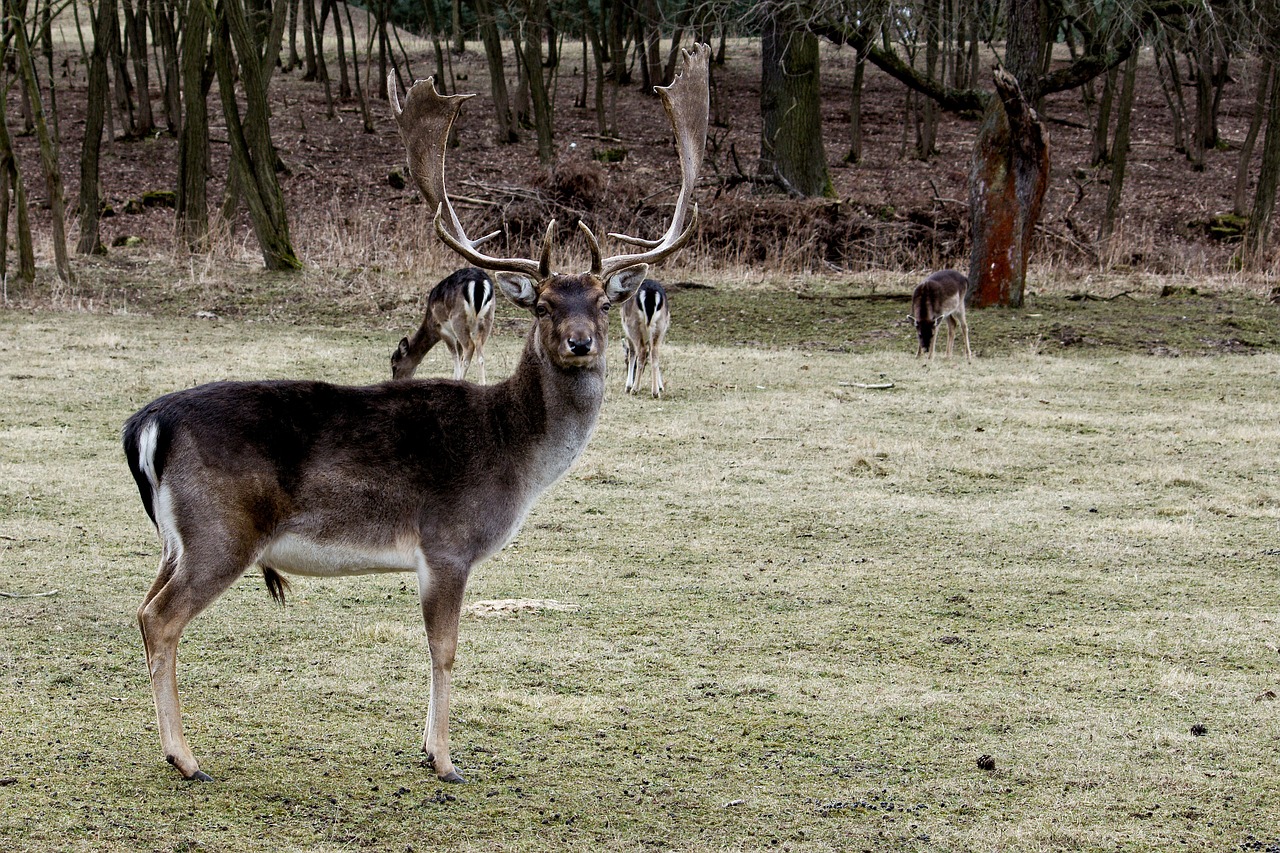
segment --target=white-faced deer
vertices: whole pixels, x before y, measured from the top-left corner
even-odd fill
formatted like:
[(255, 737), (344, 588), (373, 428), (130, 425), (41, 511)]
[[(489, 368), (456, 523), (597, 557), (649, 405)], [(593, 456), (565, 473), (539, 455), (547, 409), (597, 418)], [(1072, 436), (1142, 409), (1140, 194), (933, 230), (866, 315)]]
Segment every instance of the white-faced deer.
[(927, 350), (929, 360), (932, 360), (936, 343), (935, 333), (938, 325), (945, 319), (948, 325), (947, 353), (948, 359), (952, 356), (957, 324), (963, 330), (967, 359), (972, 360), (965, 309), (965, 298), (968, 287), (968, 278), (956, 270), (942, 270), (932, 274), (914, 290), (909, 318), (915, 327), (918, 338), (917, 358)]
[(588, 273), (552, 274), (552, 227), (548, 227), (540, 260), (485, 256), (465, 233), (444, 189), (444, 160), (449, 131), (466, 95), (440, 96), (430, 80), (412, 86), (401, 109), (393, 75), (388, 78), (389, 95), (416, 183), (434, 212), (439, 237), (473, 265), (496, 272), (503, 295), (532, 314), (532, 325), (513, 375), (491, 386), (442, 380), (401, 380), (365, 387), (345, 387), (310, 381), (221, 382), (164, 395), (136, 412), (122, 429), (126, 458), (162, 545), (158, 575), (138, 610), (164, 756), (187, 779), (207, 780), (183, 734), (176, 676), (176, 652), (183, 629), (253, 564), (261, 567), (270, 593), (284, 597), (283, 572), (322, 577), (384, 572), (415, 572), (431, 660), (431, 689), (422, 747), (442, 781), (463, 781), (450, 758), (448, 727), (450, 688), (464, 588), (471, 570), (515, 535), (537, 498), (562, 476), (583, 451), (598, 419), (604, 391), (608, 307), (632, 297), (650, 266), (679, 250), (690, 238), (697, 213), (691, 202), (705, 143), (708, 107), (708, 46), (684, 52), (682, 74), (661, 93), (676, 136), (683, 179), (669, 228), (660, 240), (621, 239), (649, 247), (640, 252), (603, 258), (594, 236), (583, 226), (592, 259)]
[(627, 371), (625, 389), (626, 393), (635, 393), (638, 389), (638, 384), (648, 362), (652, 362), (652, 378), (651, 391), (654, 398), (660, 397), (664, 388), (659, 361), (659, 349), (670, 323), (670, 315), (667, 295), (662, 285), (656, 280), (646, 278), (631, 299), (623, 303), (620, 309), (621, 324), (624, 335), (624, 353)]
[(444, 341), (454, 360), (454, 380), (463, 380), (473, 359), (478, 363), (480, 384), (486, 383), (484, 347), (493, 326), (496, 302), (492, 280), (483, 269), (468, 267), (455, 272), (437, 284), (430, 292), (426, 309), (421, 325), (411, 338), (402, 338), (391, 358), (392, 379), (411, 379), (420, 362), (437, 342)]

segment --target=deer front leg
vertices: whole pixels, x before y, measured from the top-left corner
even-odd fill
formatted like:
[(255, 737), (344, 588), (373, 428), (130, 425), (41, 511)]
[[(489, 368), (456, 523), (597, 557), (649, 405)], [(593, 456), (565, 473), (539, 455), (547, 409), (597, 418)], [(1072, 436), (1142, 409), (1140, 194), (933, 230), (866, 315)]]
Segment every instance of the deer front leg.
[(424, 730), (422, 749), (440, 779), (445, 782), (458, 783), (465, 781), (451, 762), (449, 746), (449, 705), (451, 672), (455, 657), (461, 605), (469, 568), (436, 564), (426, 567), (425, 563), (419, 567), (420, 598), (430, 653), (432, 674), (428, 714)]

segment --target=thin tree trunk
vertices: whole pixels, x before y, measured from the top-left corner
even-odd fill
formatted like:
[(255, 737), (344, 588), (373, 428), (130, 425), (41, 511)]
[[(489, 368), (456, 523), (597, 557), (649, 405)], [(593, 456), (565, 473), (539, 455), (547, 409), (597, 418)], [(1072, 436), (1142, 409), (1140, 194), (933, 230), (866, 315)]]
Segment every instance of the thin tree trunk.
[[(373, 132), (372, 120), (364, 88), (361, 83), (358, 45), (349, 3), (344, 3), (351, 42), (352, 52), (352, 66), (354, 78), (354, 87), (362, 115), (364, 132), (369, 133)], [(366, 70), (370, 61), (373, 34), (371, 30), (366, 47)], [(366, 21), (368, 21), (368, 15), (366, 11)]]
[(165, 120), (170, 134), (176, 137), (180, 132), (182, 108), (181, 97), (180, 60), (174, 18), (174, 0), (151, 0), (150, 7), (151, 28), (160, 51), (160, 59), (164, 82), (163, 97)]
[(1132, 111), (1139, 53), (1136, 49), (1126, 60), (1118, 109), (1117, 126), (1111, 149), (1111, 171), (1109, 191), (1099, 231), (1099, 242), (1109, 245), (1120, 209), (1129, 148)]
[(461, 0), (451, 0), (451, 14), (452, 48), (454, 53), (461, 54), (465, 52), (465, 36), (462, 25), (461, 12)]
[(860, 162), (862, 155), (863, 133), (861, 107), (864, 88), (866, 57), (864, 52), (859, 51), (855, 62), (853, 79), (851, 89), (849, 114), (850, 118), (849, 148), (844, 158), (845, 163), (854, 164)]
[(35, 131), (37, 136), (50, 207), (52, 237), (57, 275), (63, 282), (69, 284), (73, 282), (67, 247), (64, 193), (56, 143), (50, 133), (41, 99), (31, 48), (26, 36), (25, 27), (18, 25), (12, 30), (18, 68), (32, 106)]
[(100, 188), (100, 159), (102, 136), (108, 104), (108, 46), (117, 13), (115, 0), (99, 0), (94, 37), (94, 46), (89, 69), (85, 131), (80, 160), (79, 220), (80, 232), (77, 248), (79, 254), (100, 254), (106, 252), (100, 238), (101, 201)]
[(1233, 214), (1242, 217), (1246, 215), (1248, 203), (1248, 189), (1252, 160), (1257, 138), (1267, 108), (1269, 87), (1276, 85), (1274, 67), (1269, 59), (1263, 58), (1249, 126), (1239, 157), (1235, 187), (1233, 195)]
[[(150, 136), (155, 130), (154, 116), (151, 105), (149, 87), (149, 67), (147, 55), (147, 31), (145, 7), (141, 5), (135, 11), (134, 0), (121, 0), (124, 14), (124, 23), (127, 34), (128, 51), (131, 55), (137, 94), (137, 114), (133, 132), (139, 138)], [(140, 4), (145, 0), (139, 0)]]
[(1111, 153), (1109, 146), (1111, 115), (1117, 79), (1118, 69), (1113, 67), (1106, 73), (1096, 121), (1093, 127), (1091, 165), (1097, 166), (1110, 161)]
[[(1260, 172), (1251, 213), (1245, 232), (1242, 250), (1243, 267), (1249, 270), (1257, 270), (1265, 265), (1272, 220), (1277, 196), (1277, 184), (1280, 179), (1280, 81), (1274, 78), (1278, 75), (1273, 70), (1273, 84), (1270, 91), (1268, 118)], [(1280, 26), (1272, 28), (1275, 35), (1280, 35)]]
[(524, 32), (523, 61), (532, 107), (534, 124), (537, 136), (539, 162), (546, 167), (554, 161), (552, 107), (544, 76), (541, 49), (541, 23), (546, 16), (547, 0), (522, 0), (526, 13), (523, 25)]
[[(3, 193), (3, 217), (0, 221), (0, 276), (8, 279), (8, 223), (11, 207), (17, 214), (18, 279), (29, 283), (34, 281), (36, 273), (33, 242), (25, 184), (12, 143), (7, 121), (7, 99), (0, 97), (0, 182), (0, 189)], [(0, 64), (7, 62), (7, 50), (0, 42)]]

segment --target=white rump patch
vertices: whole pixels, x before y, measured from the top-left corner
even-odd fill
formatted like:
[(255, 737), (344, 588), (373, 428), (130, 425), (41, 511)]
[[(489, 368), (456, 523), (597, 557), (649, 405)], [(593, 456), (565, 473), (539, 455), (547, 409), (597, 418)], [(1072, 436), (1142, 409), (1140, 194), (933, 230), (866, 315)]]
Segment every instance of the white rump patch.
[(151, 419), (138, 434), (138, 465), (148, 480), (154, 493), (159, 487), (159, 477), (156, 470), (155, 461), (155, 454), (158, 440), (159, 426), (157, 420)]
[(327, 577), (393, 572), (417, 571), (419, 552), (416, 546), (406, 548), (388, 547), (368, 547), (350, 543), (317, 541), (295, 533), (286, 533), (270, 542), (259, 555), (257, 562), (273, 569), (294, 574)]

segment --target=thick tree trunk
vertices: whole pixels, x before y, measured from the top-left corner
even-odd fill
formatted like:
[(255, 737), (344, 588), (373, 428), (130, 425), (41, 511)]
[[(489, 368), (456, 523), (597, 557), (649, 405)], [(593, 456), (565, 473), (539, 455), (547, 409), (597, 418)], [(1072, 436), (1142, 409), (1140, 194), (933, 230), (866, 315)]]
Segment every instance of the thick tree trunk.
[(1049, 156), (1047, 130), (1010, 73), (997, 69), (994, 75), (998, 98), (992, 100), (980, 124), (970, 179), (970, 207), (972, 238), (969, 304), (978, 308), (994, 305), (1020, 307), (1023, 301), (1029, 255), (1049, 180)]
[(100, 188), (100, 159), (102, 135), (108, 103), (108, 84), (109, 40), (114, 29), (117, 12), (114, 0), (100, 0), (94, 34), (94, 47), (90, 63), (85, 131), (80, 160), (79, 222), (81, 230), (76, 250), (80, 254), (100, 254), (106, 252), (100, 238), (101, 203)]
[(762, 122), (760, 173), (779, 182), (791, 193), (807, 197), (834, 197), (834, 188), (831, 180), (822, 139), (818, 41), (817, 37), (771, 14), (764, 22), (762, 37), (762, 76), (760, 102)]
[(501, 38), (498, 28), (492, 0), (474, 0), (480, 36), (485, 50), (490, 79), (490, 86), (496, 118), (496, 141), (502, 144), (514, 143), (519, 139), (514, 126), (506, 80)]
[(207, 188), (209, 154), (207, 96), (211, 80), (206, 71), (209, 43), (210, 21), (206, 6), (202, 2), (190, 3), (182, 31), (181, 60), (181, 76), (184, 99), (184, 113), (179, 141), (176, 222), (178, 234), (190, 251), (203, 252), (209, 249), (209, 226)]
[[(246, 19), (241, 0), (223, 0), (219, 7), (222, 18), (222, 32), (214, 40), (214, 55), (231, 150), (233, 172), (247, 204), (252, 225), (268, 269), (287, 270), (300, 268), (301, 264), (292, 247), (283, 194), (276, 175), (277, 156), (270, 135), (266, 76), (263, 72), (263, 54)], [(245, 97), (246, 107), (243, 123), (235, 94), (232, 44)]]

